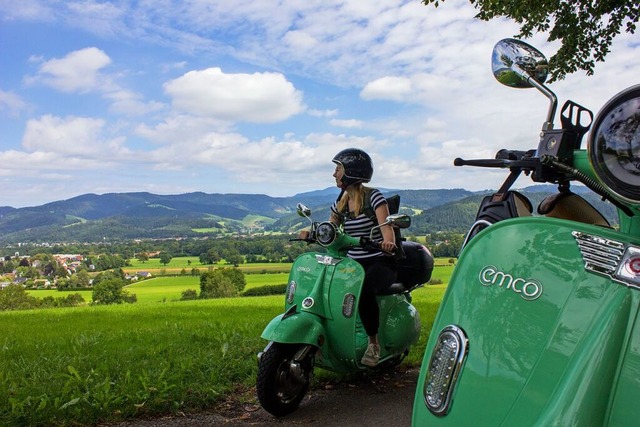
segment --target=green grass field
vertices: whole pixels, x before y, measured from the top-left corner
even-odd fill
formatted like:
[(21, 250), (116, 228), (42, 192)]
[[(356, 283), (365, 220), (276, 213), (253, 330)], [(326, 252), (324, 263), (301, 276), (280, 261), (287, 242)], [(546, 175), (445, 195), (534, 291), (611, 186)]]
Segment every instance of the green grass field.
[[(200, 292), (200, 280), (198, 276), (163, 276), (149, 279), (132, 284), (126, 287), (129, 292), (136, 295), (138, 303), (147, 303), (168, 302), (180, 300), (183, 291), (190, 289)], [(247, 283), (245, 290), (256, 287), (283, 284), (287, 284), (288, 273), (272, 273), (270, 274), (249, 274), (245, 275)], [(64, 297), (67, 293), (54, 290), (28, 290), (30, 294), (39, 298), (43, 298), (49, 296), (56, 298)], [(92, 290), (83, 290), (77, 291), (71, 291), (80, 293), (87, 302), (91, 301), (92, 295)]]
[[(234, 267), (225, 263), (219, 263), (211, 265), (207, 264), (201, 264), (198, 257), (174, 257), (167, 265), (163, 265), (158, 258), (152, 258), (147, 261), (142, 262), (135, 258), (129, 259), (129, 266), (124, 267), (123, 271), (133, 274), (137, 272), (144, 271), (149, 272), (156, 276), (163, 272), (174, 275), (179, 274), (183, 269), (189, 274), (193, 268), (204, 271), (210, 268), (215, 268)], [(288, 272), (292, 263), (250, 263), (240, 265), (239, 268), (247, 273), (257, 273)]]
[[(91, 425), (165, 414), (195, 411), (210, 408), (230, 393), (247, 392), (255, 385), (256, 355), (267, 343), (259, 337), (266, 324), (284, 309), (283, 295), (188, 301), (176, 301), (184, 289), (199, 289), (199, 278), (190, 276), (157, 278), (137, 283), (129, 289), (138, 296), (138, 303), (109, 306), (89, 306), (73, 308), (0, 312), (0, 425)], [(445, 266), (434, 269), (434, 278), (441, 278), (445, 284), (421, 287), (412, 293), (413, 301), (422, 319), (421, 337), (405, 362), (413, 365), (420, 364), (435, 315), (445, 290), (453, 266)], [(288, 273), (247, 275), (247, 287), (286, 283)], [(59, 297), (58, 291), (29, 291), (40, 297), (46, 292)], [(321, 379), (330, 374), (320, 370), (315, 377)], [(85, 298), (88, 302), (92, 296), (89, 290)]]

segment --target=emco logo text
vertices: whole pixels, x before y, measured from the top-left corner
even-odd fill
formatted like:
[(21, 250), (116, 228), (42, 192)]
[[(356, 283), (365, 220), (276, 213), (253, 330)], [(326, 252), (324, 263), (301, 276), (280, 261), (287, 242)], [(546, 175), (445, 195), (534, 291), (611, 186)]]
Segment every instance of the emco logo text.
[(530, 301), (537, 299), (542, 295), (543, 287), (541, 283), (534, 279), (527, 279), (514, 277), (510, 274), (501, 271), (495, 266), (490, 265), (484, 267), (479, 274), (479, 279), (481, 284), (486, 287), (495, 285), (502, 288), (509, 289), (518, 294), (525, 300)]

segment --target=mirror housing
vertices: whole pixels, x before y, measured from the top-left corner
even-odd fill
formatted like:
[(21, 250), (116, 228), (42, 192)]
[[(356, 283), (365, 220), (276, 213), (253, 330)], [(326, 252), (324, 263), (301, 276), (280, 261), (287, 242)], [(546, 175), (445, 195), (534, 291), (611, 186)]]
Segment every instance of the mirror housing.
[(311, 209), (309, 208), (305, 205), (301, 203), (296, 204), (297, 214), (302, 217), (309, 218), (311, 215)]
[(390, 224), (402, 229), (410, 227), (411, 223), (411, 216), (404, 214), (391, 214), (386, 219), (385, 224)]
[(507, 86), (518, 88), (530, 88), (535, 86), (530, 80), (533, 79), (539, 83), (544, 83), (548, 77), (549, 68), (548, 61), (542, 53), (533, 47), (519, 40), (513, 39), (503, 39), (495, 45), (492, 56), (492, 69), (494, 77), (501, 83)]

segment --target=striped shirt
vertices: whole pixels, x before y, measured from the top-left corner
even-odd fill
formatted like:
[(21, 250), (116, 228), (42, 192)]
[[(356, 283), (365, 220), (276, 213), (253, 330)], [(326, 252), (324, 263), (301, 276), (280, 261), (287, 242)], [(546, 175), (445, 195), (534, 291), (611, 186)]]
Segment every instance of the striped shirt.
[[(346, 233), (353, 237), (369, 237), (372, 228), (379, 225), (363, 213), (354, 218), (350, 214), (344, 222), (344, 229)], [(347, 256), (354, 259), (358, 259), (369, 258), (383, 255), (383, 252), (379, 250), (366, 250), (361, 247), (357, 246), (348, 250)], [(387, 201), (380, 191), (376, 189), (371, 189), (370, 194), (371, 202), (371, 206), (374, 211), (383, 204), (387, 204)], [(383, 242), (382, 234), (379, 227), (373, 231), (373, 240), (377, 242)], [(335, 215), (340, 215), (337, 209), (337, 201), (331, 205), (331, 210)]]

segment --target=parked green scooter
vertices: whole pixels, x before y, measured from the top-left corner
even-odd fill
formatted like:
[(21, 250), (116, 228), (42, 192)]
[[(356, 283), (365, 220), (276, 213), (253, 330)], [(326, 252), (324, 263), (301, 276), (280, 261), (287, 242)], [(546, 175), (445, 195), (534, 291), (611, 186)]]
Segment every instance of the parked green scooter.
[[(568, 100), (561, 111), (562, 130), (552, 128), (558, 99), (544, 84), (548, 68), (546, 59), (538, 50), (518, 40), (506, 39), (497, 43), (493, 53), (493, 72), (499, 82), (511, 87), (535, 87), (550, 99), (550, 106), (537, 149), (528, 151), (500, 150), (494, 159), (468, 160), (456, 159), (454, 164), (508, 169), (510, 173), (499, 192), (484, 199), (466, 239), (433, 326), (425, 353), (414, 402), (413, 425), (484, 426), (566, 426), (637, 425), (640, 419), (640, 319), (640, 84), (615, 95), (595, 116), (588, 110)], [(557, 184), (558, 192), (541, 201), (535, 216), (528, 200), (510, 187), (522, 172), (535, 182)], [(582, 197), (570, 190), (571, 180), (581, 183), (617, 208), (619, 223), (612, 227), (604, 216)], [(591, 126), (586, 150), (580, 149), (582, 138)]]
[[(266, 327), (261, 336), (270, 342), (258, 356), (257, 395), (263, 408), (275, 416), (283, 416), (296, 410), (307, 391), (314, 366), (340, 373), (349, 373), (372, 369), (359, 364), (367, 346), (367, 337), (358, 315), (358, 304), (365, 271), (358, 262), (345, 256), (349, 247), (375, 245), (370, 239), (359, 239), (350, 236), (330, 222), (312, 222), (308, 208), (299, 203), (298, 214), (309, 219), (311, 226), (308, 243), (319, 243), (327, 252), (308, 252), (298, 257), (292, 265), (285, 297), (285, 312), (272, 320)], [(420, 332), (420, 315), (411, 303), (411, 290), (429, 281), (433, 267), (433, 258), (425, 246), (412, 242), (402, 242), (406, 258), (399, 263), (398, 282), (393, 284), (386, 295), (379, 296), (381, 353), (378, 367), (394, 366), (403, 360), (411, 346), (418, 340)], [(410, 216), (397, 214), (389, 216), (383, 225), (390, 224), (402, 228), (409, 227), (411, 220)]]

